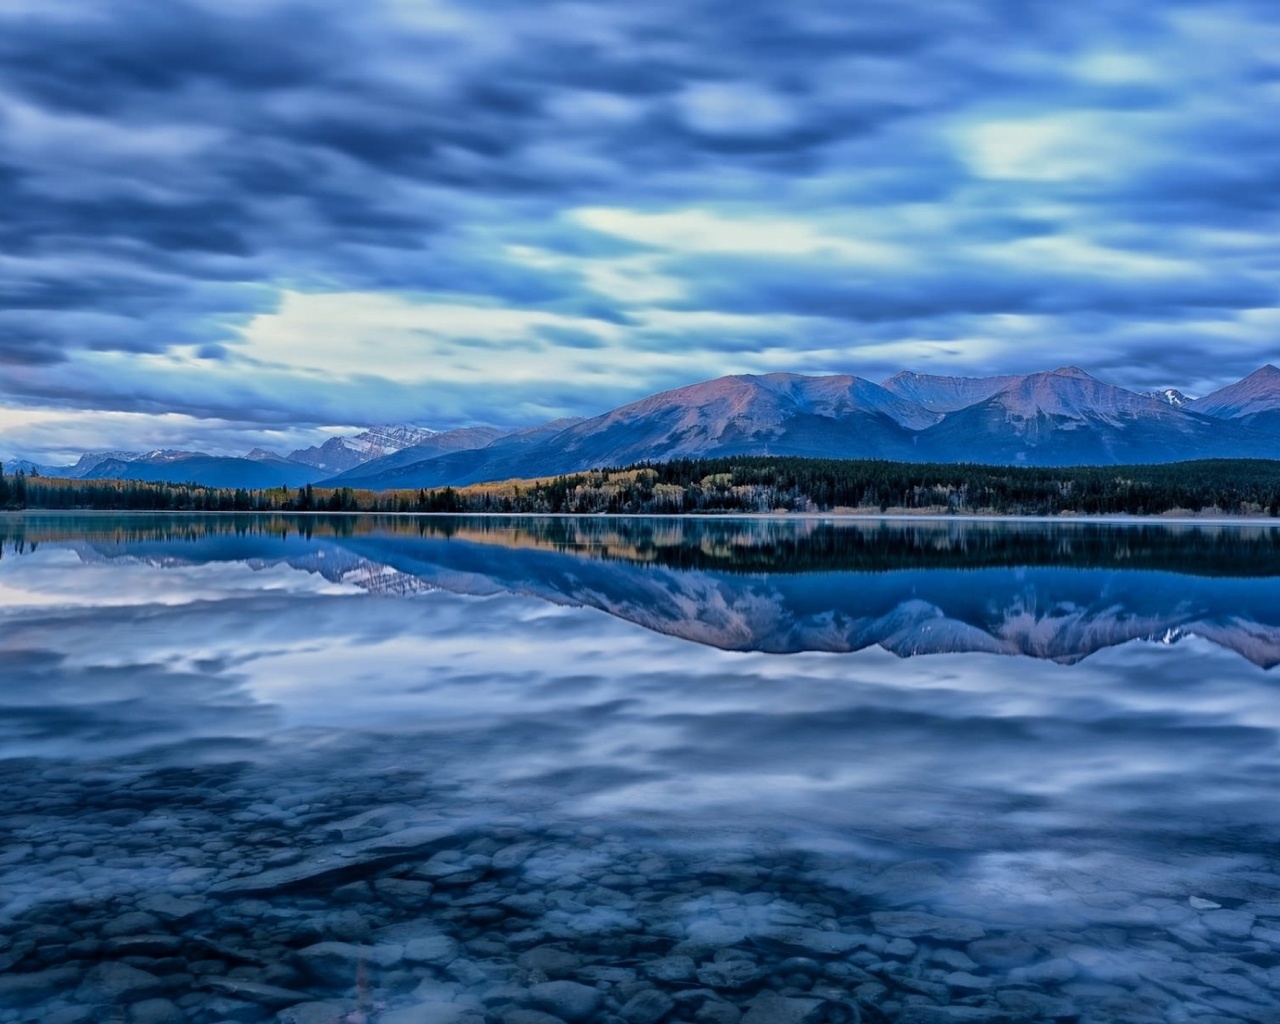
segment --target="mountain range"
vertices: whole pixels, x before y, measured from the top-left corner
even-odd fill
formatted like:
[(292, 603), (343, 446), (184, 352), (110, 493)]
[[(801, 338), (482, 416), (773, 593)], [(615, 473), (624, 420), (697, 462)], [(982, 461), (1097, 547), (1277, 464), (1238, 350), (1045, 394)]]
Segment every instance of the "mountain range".
[(238, 459), (184, 451), (90, 453), (69, 467), (42, 466), (23, 460), (6, 464), (49, 475), (88, 479), (124, 478), (252, 488), (313, 484), (371, 489), (457, 486), (504, 479), (541, 477), (638, 462), (742, 454), (1052, 466), (1162, 463), (1213, 457), (1280, 458), (1280, 369), (1271, 364), (1203, 398), (1191, 399), (1177, 389), (1140, 393), (1108, 384), (1073, 366), (1030, 374), (975, 378), (899, 373), (878, 384), (855, 376), (807, 376), (785, 373), (728, 376), (653, 395), (589, 419), (560, 420), (511, 432), (482, 426), (443, 431), (411, 425), (375, 427), (285, 455), (257, 449)]

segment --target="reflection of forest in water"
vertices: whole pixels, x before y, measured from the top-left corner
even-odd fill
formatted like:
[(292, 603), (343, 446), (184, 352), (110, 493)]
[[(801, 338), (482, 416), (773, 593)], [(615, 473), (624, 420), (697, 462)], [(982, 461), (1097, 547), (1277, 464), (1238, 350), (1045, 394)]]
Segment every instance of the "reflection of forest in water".
[(0, 515), (0, 552), (24, 553), (44, 542), (80, 540), (123, 545), (142, 542), (206, 542), (220, 537), (343, 538), (367, 537), (451, 539), (509, 548), (542, 549), (588, 558), (740, 573), (875, 572), (909, 569), (962, 569), (1025, 567), (1163, 571), (1202, 576), (1267, 577), (1280, 575), (1280, 530), (1266, 524), (1187, 524), (931, 520), (918, 522), (797, 519), (592, 517), (163, 514), (113, 515)]

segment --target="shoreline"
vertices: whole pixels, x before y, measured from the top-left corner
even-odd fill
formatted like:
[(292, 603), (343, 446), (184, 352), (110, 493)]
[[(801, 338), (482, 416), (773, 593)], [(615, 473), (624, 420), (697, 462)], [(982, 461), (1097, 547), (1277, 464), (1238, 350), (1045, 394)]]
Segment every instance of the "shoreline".
[(33, 516), (97, 516), (130, 517), (161, 516), (197, 517), (220, 516), (251, 517), (273, 516), (304, 517), (354, 517), (371, 516), (401, 518), (570, 519), (612, 520), (617, 519), (687, 520), (696, 521), (765, 521), (983, 523), (1142, 525), (1280, 526), (1280, 518), (1264, 514), (1230, 515), (1161, 514), (1138, 516), (1119, 514), (1088, 514), (1030, 515), (987, 513), (943, 513), (926, 511), (846, 512), (561, 513), (539, 512), (423, 512), (296, 510), (226, 510), (66, 509), (30, 508), (0, 510), (0, 517)]

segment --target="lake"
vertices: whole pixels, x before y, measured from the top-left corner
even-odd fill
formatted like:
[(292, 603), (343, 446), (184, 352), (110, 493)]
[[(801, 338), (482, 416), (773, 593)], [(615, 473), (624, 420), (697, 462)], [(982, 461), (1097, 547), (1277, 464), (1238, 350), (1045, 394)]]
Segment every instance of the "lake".
[(1280, 1022), (1280, 531), (1269, 526), (820, 520), (11, 514), (0, 529), (0, 1022), (289, 1022), (293, 1024), (804, 1024), (991, 1021)]

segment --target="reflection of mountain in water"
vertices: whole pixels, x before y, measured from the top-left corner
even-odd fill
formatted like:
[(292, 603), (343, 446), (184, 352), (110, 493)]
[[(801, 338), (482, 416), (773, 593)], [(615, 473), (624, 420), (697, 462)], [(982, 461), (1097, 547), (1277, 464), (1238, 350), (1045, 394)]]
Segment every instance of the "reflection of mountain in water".
[(459, 518), (368, 522), (338, 531), (261, 529), (210, 530), (173, 539), (161, 531), (80, 541), (81, 557), (138, 558), (157, 564), (237, 561), (256, 567), (285, 564), (380, 594), (407, 594), (434, 587), (470, 595), (516, 593), (558, 603), (593, 607), (656, 631), (724, 649), (774, 652), (851, 651), (877, 644), (899, 655), (980, 651), (1070, 661), (1137, 638), (1171, 643), (1194, 633), (1264, 666), (1280, 665), (1280, 532), (1264, 527), (1187, 528), (1028, 524), (903, 524), (658, 520), (484, 520)]
[(1280, 663), (1280, 609), (1277, 605), (1278, 580), (1186, 576), (1172, 572), (1036, 567), (973, 570), (919, 569), (876, 572), (734, 573), (588, 559), (577, 555), (428, 540), (414, 542), (361, 540), (356, 542), (371, 559), (384, 560), (441, 588), (462, 593), (515, 592), (555, 602), (591, 606), (651, 629), (725, 649), (789, 653), (801, 651), (851, 651), (877, 644), (899, 655), (978, 651), (1069, 661), (1135, 639), (1174, 640), (1189, 633), (1204, 636), (1266, 667)]

